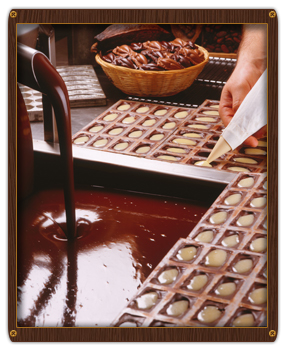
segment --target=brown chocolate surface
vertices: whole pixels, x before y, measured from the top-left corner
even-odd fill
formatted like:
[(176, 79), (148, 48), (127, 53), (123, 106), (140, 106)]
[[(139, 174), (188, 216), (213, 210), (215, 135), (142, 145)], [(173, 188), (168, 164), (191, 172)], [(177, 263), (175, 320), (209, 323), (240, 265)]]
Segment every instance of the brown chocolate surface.
[(100, 188), (88, 188), (75, 191), (76, 206), (77, 238), (74, 242), (68, 242), (65, 235), (66, 229), (63, 194), (61, 190), (54, 189), (42, 191), (27, 199), (18, 209), (18, 279), (18, 326), (108, 326), (135, 293), (145, 279), (179, 237), (186, 237), (208, 208), (175, 199), (112, 191)]

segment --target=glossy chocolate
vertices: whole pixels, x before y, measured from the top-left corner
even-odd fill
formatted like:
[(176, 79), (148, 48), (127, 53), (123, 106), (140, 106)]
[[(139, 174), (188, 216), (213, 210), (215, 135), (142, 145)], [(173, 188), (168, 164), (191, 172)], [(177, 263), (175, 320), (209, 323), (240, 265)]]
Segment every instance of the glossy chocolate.
[(145, 279), (179, 237), (186, 237), (207, 209), (174, 198), (155, 197), (139, 194), (109, 190), (101, 188), (90, 187), (85, 189), (77, 189), (75, 195), (76, 205), (77, 239), (68, 243), (65, 234), (67, 228), (62, 189), (48, 189), (37, 193), (23, 202), (18, 212), (18, 231), (17, 235), (18, 255), (17, 283), (18, 287), (18, 326), (36, 326), (40, 327), (59, 326), (108, 326), (126, 305)]

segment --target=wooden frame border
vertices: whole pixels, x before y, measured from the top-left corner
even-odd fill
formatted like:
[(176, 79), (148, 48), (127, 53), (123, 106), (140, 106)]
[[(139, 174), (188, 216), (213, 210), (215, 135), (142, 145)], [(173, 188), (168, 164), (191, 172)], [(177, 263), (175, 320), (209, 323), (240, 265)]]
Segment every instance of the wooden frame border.
[[(9, 289), (8, 300), (8, 331), (11, 340), (16, 342), (31, 341), (66, 341), (81, 342), (85, 341), (94, 342), (125, 342), (178, 342), (199, 341), (270, 342), (275, 341), (278, 328), (278, 304), (277, 300), (278, 292), (278, 25), (276, 12), (272, 9), (232, 9), (228, 10), (216, 9), (205, 10), (201, 9), (171, 10), (106, 9), (94, 10), (75, 9), (71, 10), (63, 9), (54, 10), (50, 9), (41, 10), (13, 9), (10, 13), (8, 24), (8, 156), (8, 177), (9, 181), (8, 196), (8, 285)], [(16, 176), (17, 165), (16, 160), (16, 23), (83, 23), (87, 24), (104, 23), (266, 23), (268, 27), (268, 170), (268, 234), (268, 309), (267, 328), (208, 328), (208, 334), (205, 328), (58, 328), (17, 328), (16, 321)]]

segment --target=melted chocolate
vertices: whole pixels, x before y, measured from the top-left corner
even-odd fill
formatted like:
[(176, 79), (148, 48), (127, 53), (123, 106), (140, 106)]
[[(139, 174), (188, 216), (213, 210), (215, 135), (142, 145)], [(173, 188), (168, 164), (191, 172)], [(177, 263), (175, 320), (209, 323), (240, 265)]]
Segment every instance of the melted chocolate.
[(69, 243), (65, 237), (66, 223), (62, 191), (58, 189), (41, 191), (26, 200), (19, 209), (18, 220), (18, 316), (18, 326), (109, 326), (135, 293), (145, 279), (180, 237), (186, 237), (206, 211), (206, 207), (201, 207), (185, 201), (157, 196), (153, 197), (140, 194), (107, 190), (102, 188), (90, 187), (86, 189), (76, 190), (75, 197), (76, 201), (77, 239)]

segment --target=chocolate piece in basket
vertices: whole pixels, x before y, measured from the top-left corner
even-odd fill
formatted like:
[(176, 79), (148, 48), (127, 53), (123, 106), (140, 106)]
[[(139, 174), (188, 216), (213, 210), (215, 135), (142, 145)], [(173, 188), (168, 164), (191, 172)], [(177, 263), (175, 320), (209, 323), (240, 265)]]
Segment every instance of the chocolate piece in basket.
[(126, 57), (130, 56), (134, 54), (134, 52), (131, 48), (130, 46), (126, 45), (120, 45), (122, 46), (118, 46), (111, 51), (116, 55), (123, 56), (121, 57)]
[(172, 70), (183, 69), (184, 67), (179, 63), (170, 58), (159, 58), (157, 62), (157, 64), (158, 66), (163, 68), (167, 70)]
[(133, 61), (132, 61), (130, 57), (125, 57), (120, 56), (116, 57), (112, 64), (113, 64), (124, 67), (128, 68), (135, 69), (137, 68)]
[(156, 41), (148, 41), (143, 43), (143, 48), (146, 49), (156, 51), (162, 51), (163, 49), (162, 44), (161, 46), (160, 42)]
[(138, 68), (139, 68), (143, 65), (148, 63), (148, 61), (146, 57), (142, 54), (138, 53), (135, 53), (132, 57), (131, 55), (131, 60), (135, 63)]
[(164, 71), (165, 69), (161, 67), (159, 67), (156, 63), (150, 62), (152, 63), (145, 64), (140, 67), (140, 70), (153, 71)]
[(137, 43), (131, 43), (130, 46), (133, 51), (141, 51), (143, 48), (143, 43), (139, 43), (141, 42)]
[(191, 63), (195, 65), (201, 63), (204, 59), (204, 54), (197, 49), (189, 49), (186, 47), (182, 47), (179, 51), (178, 49), (178, 54), (179, 54), (187, 58)]
[(109, 63), (113, 63), (115, 61), (116, 57), (116, 55), (111, 52), (109, 53), (103, 57), (104, 60)]
[(184, 48), (191, 49), (196, 49), (197, 47), (193, 42), (189, 40), (187, 41), (184, 40), (179, 38), (174, 39), (171, 43), (171, 44), (175, 46), (175, 47), (180, 49), (186, 47)]
[(164, 51), (155, 51), (147, 50), (143, 50), (141, 53), (146, 57), (151, 60), (151, 62), (155, 63), (156, 65), (158, 58), (162, 57), (161, 58), (165, 57), (164, 53), (167, 53)]

